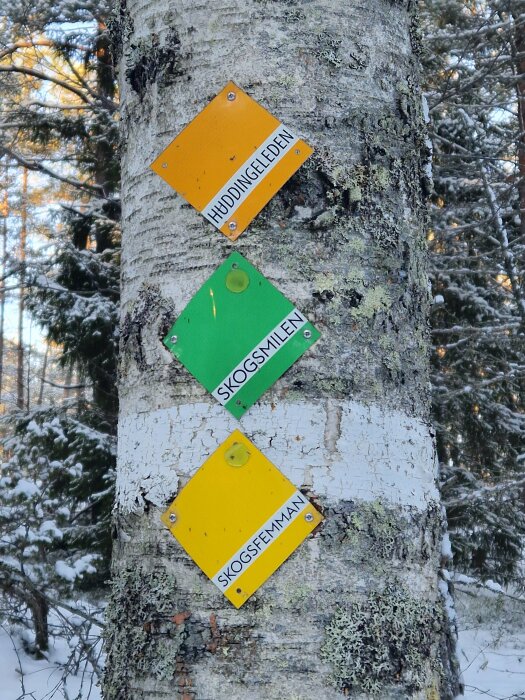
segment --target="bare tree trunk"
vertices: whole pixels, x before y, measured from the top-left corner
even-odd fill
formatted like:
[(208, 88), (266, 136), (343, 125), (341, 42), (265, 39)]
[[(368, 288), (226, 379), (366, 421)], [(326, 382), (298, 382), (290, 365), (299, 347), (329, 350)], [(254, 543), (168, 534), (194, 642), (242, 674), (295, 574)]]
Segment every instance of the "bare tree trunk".
[(73, 381), (73, 367), (70, 365), (68, 365), (65, 381), (65, 385), (63, 391), (63, 399), (64, 401), (70, 398), (72, 389)]
[(25, 404), (24, 389), (24, 312), (25, 305), (24, 301), (25, 287), (25, 267), (26, 251), (27, 231), (28, 195), (28, 172), (27, 168), (22, 168), (21, 218), (21, 223), (19, 247), (19, 288), (18, 331), (17, 362), (17, 407), (23, 409)]
[[(307, 3), (205, 0), (198, 3), (136, 2), (120, 4), (124, 227), (118, 489), (113, 593), (108, 612), (105, 699), (329, 700), (341, 697), (452, 698), (457, 690), (452, 636), (444, 605), (445, 581), (439, 583), (441, 512), (435, 481), (434, 443), (428, 423), (427, 312), (428, 294), (424, 232), (425, 134), (414, 52), (417, 34), (410, 8), (403, 2), (340, 3), (324, 0)], [(305, 488), (324, 512), (326, 521), (240, 610), (235, 610), (196, 567), (160, 523), (159, 514), (210, 453), (238, 426), (297, 486)], [(233, 248), (240, 251), (312, 320), (324, 335), (238, 423), (199, 387), (162, 346), (161, 339), (193, 294)], [(316, 152), (233, 246), (147, 169), (154, 158), (231, 78), (314, 146)]]
[(35, 650), (37, 658), (43, 658), (45, 653), (49, 647), (49, 632), (48, 621), (49, 607), (46, 599), (38, 590), (34, 589), (26, 594), (26, 599), (31, 612), (35, 634)]
[(5, 281), (4, 277), (6, 273), (7, 265), (7, 220), (9, 212), (8, 187), (9, 186), (8, 175), (8, 166), (6, 163), (5, 170), (5, 189), (2, 204), (2, 230), (1, 234), (2, 238), (1, 254), (1, 268), (2, 279), (0, 282), (0, 401), (2, 396), (3, 380), (4, 339), (5, 305), (6, 298), (5, 295)]
[[(98, 93), (109, 100), (114, 99), (115, 89), (115, 79), (113, 59), (108, 32), (105, 25), (99, 22), (96, 49), (97, 62), (96, 67)], [(96, 134), (95, 148), (96, 156), (95, 183), (100, 186), (104, 195), (108, 195), (108, 183), (111, 179), (111, 175), (108, 171), (108, 165), (113, 163), (112, 145), (104, 137), (103, 128), (100, 134)], [(96, 250), (100, 253), (114, 245), (107, 227), (98, 226), (96, 236)]]
[(40, 383), (39, 393), (37, 401), (37, 405), (41, 407), (43, 400), (44, 386), (46, 379), (47, 365), (48, 361), (49, 349), (49, 343), (46, 342), (46, 346), (45, 351), (42, 368), (41, 370)]
[(31, 367), (32, 359), (32, 323), (30, 323), (29, 338), (26, 355), (26, 370), (25, 399), (26, 402), (25, 407), (28, 412), (31, 407), (31, 379), (32, 365)]
[(518, 12), (513, 12), (513, 18), (516, 25), (517, 25), (513, 34), (513, 44), (515, 64), (516, 82), (517, 111), (519, 130), (517, 141), (518, 181), (518, 188), (520, 208), (521, 235), (525, 235), (525, 31)]

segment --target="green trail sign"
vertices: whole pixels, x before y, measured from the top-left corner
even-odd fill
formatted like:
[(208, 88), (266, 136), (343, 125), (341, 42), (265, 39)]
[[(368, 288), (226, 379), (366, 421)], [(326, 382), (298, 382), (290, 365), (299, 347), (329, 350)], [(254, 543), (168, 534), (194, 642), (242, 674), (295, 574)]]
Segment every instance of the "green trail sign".
[(239, 253), (233, 252), (211, 276), (190, 301), (164, 340), (165, 344), (196, 379), (225, 407), (238, 419), (319, 337), (320, 333), (293, 304), (280, 293), (270, 282)]

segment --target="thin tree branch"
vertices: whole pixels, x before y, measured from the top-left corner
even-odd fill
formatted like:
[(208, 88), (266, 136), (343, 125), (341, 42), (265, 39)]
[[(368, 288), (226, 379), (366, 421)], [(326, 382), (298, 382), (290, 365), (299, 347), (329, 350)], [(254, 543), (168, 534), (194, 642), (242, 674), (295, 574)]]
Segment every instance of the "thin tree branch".
[(48, 168), (40, 162), (28, 159), (12, 150), (4, 145), (0, 145), (0, 157), (6, 155), (15, 160), (18, 164), (31, 170), (41, 172), (46, 174), (53, 178), (70, 185), (78, 189), (91, 193), (95, 193), (100, 197), (104, 198), (102, 186), (94, 185), (61, 175), (55, 171)]
[(67, 384), (65, 385), (57, 383), (47, 379), (42, 376), (38, 375), (33, 375), (39, 380), (56, 388), (68, 390), (81, 389), (88, 387), (90, 385), (84, 384)]
[(35, 69), (14, 65), (4, 66), (0, 65), (0, 72), (13, 73), (19, 73), (37, 78), (44, 81), (52, 82), (75, 94), (86, 104), (91, 104), (83, 90), (72, 85), (63, 80), (59, 79)]

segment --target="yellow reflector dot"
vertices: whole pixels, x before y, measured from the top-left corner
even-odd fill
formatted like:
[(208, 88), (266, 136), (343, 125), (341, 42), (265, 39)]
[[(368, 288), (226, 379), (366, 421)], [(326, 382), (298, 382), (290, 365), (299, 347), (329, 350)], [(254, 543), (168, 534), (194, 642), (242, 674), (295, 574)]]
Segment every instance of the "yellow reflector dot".
[(244, 270), (240, 269), (233, 269), (226, 275), (226, 285), (227, 289), (234, 293), (239, 293), (244, 291), (249, 285), (249, 276)]
[(245, 465), (250, 457), (250, 453), (245, 445), (241, 443), (234, 443), (225, 453), (225, 459), (231, 466), (238, 467)]
[[(235, 607), (240, 608), (248, 599), (283, 563), (317, 526), (324, 519), (312, 503), (239, 431), (234, 431), (212, 454), (181, 490), (174, 501), (161, 517), (162, 521), (193, 560)], [(176, 514), (176, 521), (172, 523), (171, 514)]]

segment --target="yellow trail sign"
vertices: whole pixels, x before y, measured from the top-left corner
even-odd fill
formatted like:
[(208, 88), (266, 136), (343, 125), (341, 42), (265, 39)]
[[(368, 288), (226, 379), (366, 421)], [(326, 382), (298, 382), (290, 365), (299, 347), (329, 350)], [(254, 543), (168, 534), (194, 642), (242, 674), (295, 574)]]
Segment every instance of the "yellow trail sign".
[(235, 431), (206, 461), (177, 496), (161, 519), (192, 559), (233, 604), (238, 608), (269, 578), (324, 518), (311, 503), (240, 431)]
[(274, 195), (312, 153), (313, 149), (231, 81), (193, 120), (168, 146), (150, 166), (158, 174), (207, 219), (231, 240), (235, 240)]

